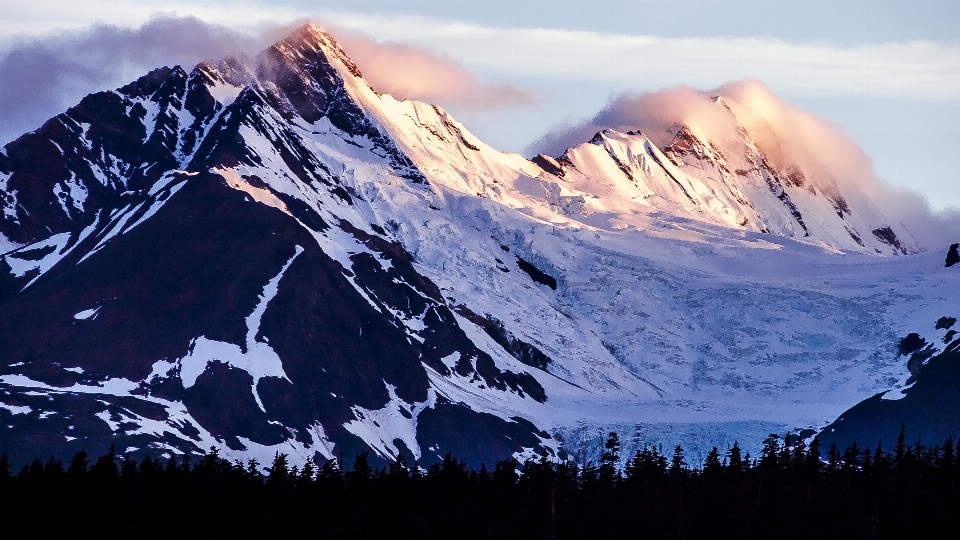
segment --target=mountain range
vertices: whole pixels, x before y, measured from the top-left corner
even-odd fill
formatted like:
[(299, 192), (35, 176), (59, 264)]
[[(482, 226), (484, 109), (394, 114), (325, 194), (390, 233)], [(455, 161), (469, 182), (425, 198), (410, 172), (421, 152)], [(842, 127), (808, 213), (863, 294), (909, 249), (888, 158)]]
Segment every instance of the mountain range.
[(279, 451), (302, 463), (369, 452), (373, 460), (437, 463), (448, 451), (475, 468), (513, 455), (587, 460), (599, 434), (614, 429), (633, 433), (626, 445), (682, 443), (692, 451), (760, 441), (769, 431), (818, 430), (860, 400), (910, 384), (911, 372), (896, 347), (902, 337), (955, 311), (960, 294), (960, 272), (943, 264), (943, 252), (925, 252), (904, 223), (889, 221), (861, 190), (773, 157), (759, 146), (721, 95), (712, 103), (740, 127), (734, 140), (715, 141), (692, 125), (673, 125), (667, 134), (607, 130), (555, 157), (502, 153), (485, 144), (438, 106), (380, 95), (330, 35), (309, 23), (253, 58), (159, 68), (114, 91), (96, 93), (0, 149), (0, 445), (16, 460), (115, 446), (124, 452), (167, 454), (220, 449), (227, 456), (268, 462)]

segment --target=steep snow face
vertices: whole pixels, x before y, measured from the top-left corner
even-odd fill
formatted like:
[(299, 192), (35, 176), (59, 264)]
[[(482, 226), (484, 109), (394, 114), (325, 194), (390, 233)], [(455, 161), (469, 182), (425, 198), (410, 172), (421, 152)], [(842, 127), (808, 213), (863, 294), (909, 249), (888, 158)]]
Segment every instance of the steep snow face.
[(845, 193), (833, 182), (807, 178), (796, 168), (783, 170), (775, 168), (741, 128), (739, 141), (724, 141), (723, 150), (700, 138), (688, 127), (677, 128), (670, 144), (661, 150), (644, 134), (637, 132), (621, 133), (609, 129), (597, 134), (592, 141), (570, 149), (557, 160), (564, 178), (573, 189), (598, 196), (597, 210), (619, 214), (633, 211), (662, 212), (741, 230), (767, 233), (849, 253), (857, 252), (890, 255), (905, 255), (920, 250), (917, 242), (902, 225), (885, 220), (867, 198), (852, 185), (844, 186)]
[(919, 244), (902, 225), (885, 219), (862, 192), (849, 183), (841, 190), (831, 178), (806, 178), (798, 167), (776, 168), (719, 98), (714, 105), (738, 127), (737, 139), (712, 142), (685, 126), (674, 128), (668, 146), (660, 148), (642, 133), (606, 130), (556, 159), (540, 155), (531, 162), (518, 155), (499, 152), (482, 143), (441, 108), (413, 101), (398, 101), (388, 95), (380, 95), (367, 85), (351, 62), (343, 60), (343, 52), (324, 37), (320, 45), (342, 78), (345, 89), (434, 185), (465, 194), (488, 198), (548, 222), (577, 222), (597, 228), (647, 227), (659, 214), (687, 218), (740, 231), (763, 232), (846, 253), (901, 255), (919, 252)]
[[(77, 129), (30, 154), (39, 161), (50, 148), (85, 148), (105, 118), (132, 123), (131, 149), (116, 170), (142, 172), (88, 182), (83, 214), (63, 217), (59, 200), (17, 200), (22, 227), (8, 221), (11, 237), (32, 241), (0, 259), (0, 380), (6, 392), (0, 416), (24, 442), (41, 431), (59, 444), (81, 410), (94, 415), (84, 436), (91, 445), (126, 436), (137, 446), (180, 452), (220, 446), (231, 455), (269, 459), (276, 451), (293, 452), (297, 461), (371, 449), (382, 459), (437, 460), (448, 450), (476, 464), (506, 455), (558, 449), (544, 428), (584, 442), (593, 427), (642, 425), (666, 444), (692, 442), (667, 438), (681, 431), (713, 442), (743, 440), (758, 430), (822, 425), (852, 403), (898, 383), (902, 363), (886, 350), (913, 320), (935, 319), (960, 299), (960, 273), (944, 268), (939, 254), (891, 258), (867, 256), (885, 248), (862, 233), (874, 226), (891, 245), (907, 236), (864, 206), (771, 167), (745, 134), (738, 153), (721, 152), (683, 129), (661, 150), (642, 134), (606, 131), (557, 159), (541, 156), (532, 161), (485, 146), (439, 107), (378, 95), (330, 37), (309, 25), (264, 52), (252, 68), (235, 61), (199, 65), (188, 75), (168, 69), (96, 99), (132, 102), (120, 117), (89, 112)], [(39, 177), (34, 161), (10, 164), (0, 157), (9, 185)], [(88, 167), (79, 161), (61, 160), (68, 174)], [(8, 423), (7, 411), (27, 411)], [(64, 417), (52, 425), (50, 410)]]

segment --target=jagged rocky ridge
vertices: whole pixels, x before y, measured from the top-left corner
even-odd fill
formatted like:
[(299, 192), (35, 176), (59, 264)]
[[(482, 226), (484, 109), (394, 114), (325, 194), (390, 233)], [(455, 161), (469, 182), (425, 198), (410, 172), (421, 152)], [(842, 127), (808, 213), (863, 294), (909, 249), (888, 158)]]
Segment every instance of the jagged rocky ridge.
[[(309, 24), (247, 63), (235, 60), (159, 69), (116, 91), (96, 93), (0, 151), (0, 365), (0, 441), (28, 458), (51, 451), (100, 450), (112, 441), (132, 451), (194, 451), (214, 445), (238, 456), (268, 458), (278, 451), (317, 461), (370, 448), (383, 461), (401, 454), (428, 464), (450, 451), (474, 466), (524, 451), (564, 455), (557, 437), (568, 426), (634, 422), (685, 422), (717, 436), (735, 436), (747, 420), (752, 430), (821, 419), (897, 379), (898, 363), (876, 350), (897, 335), (896, 322), (947, 301), (940, 285), (957, 281), (952, 274), (917, 279), (906, 291), (896, 278), (929, 263), (921, 256), (893, 265), (875, 257), (836, 257), (835, 252), (906, 254), (916, 249), (901, 226), (886, 224), (878, 213), (787, 172), (774, 170), (745, 133), (743, 158), (723, 157), (688, 129), (661, 151), (642, 134), (605, 132), (556, 159), (540, 156), (531, 161), (490, 149), (438, 107), (377, 94), (334, 40)], [(789, 405), (768, 406), (786, 394)]]

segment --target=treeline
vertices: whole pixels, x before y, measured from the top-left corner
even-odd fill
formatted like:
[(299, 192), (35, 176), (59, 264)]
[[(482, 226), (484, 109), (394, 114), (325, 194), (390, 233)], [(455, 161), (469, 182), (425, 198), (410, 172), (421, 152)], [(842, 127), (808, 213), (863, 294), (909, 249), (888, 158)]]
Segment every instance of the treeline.
[(960, 462), (952, 439), (939, 446), (905, 445), (902, 436), (891, 452), (854, 445), (842, 451), (834, 447), (822, 452), (816, 439), (808, 446), (792, 437), (769, 436), (756, 460), (735, 445), (723, 454), (714, 447), (701, 467), (691, 468), (679, 446), (671, 454), (649, 447), (621, 460), (619, 438), (611, 432), (599, 463), (582, 466), (539, 459), (525, 461), (506, 460), (474, 471), (450, 456), (426, 469), (399, 461), (385, 468), (371, 468), (365, 453), (355, 457), (349, 470), (333, 459), (321, 466), (290, 467), (287, 456), (279, 454), (270, 466), (222, 459), (214, 448), (204, 456), (137, 460), (111, 452), (92, 460), (80, 452), (67, 463), (37, 460), (13, 475), (4, 455), (0, 460), (0, 513), (6, 527), (48, 536), (96, 535), (102, 538), (228, 538), (285, 537), (337, 539), (628, 539), (657, 538), (768, 539), (778, 537), (852, 539), (951, 537), (960, 530), (958, 489)]

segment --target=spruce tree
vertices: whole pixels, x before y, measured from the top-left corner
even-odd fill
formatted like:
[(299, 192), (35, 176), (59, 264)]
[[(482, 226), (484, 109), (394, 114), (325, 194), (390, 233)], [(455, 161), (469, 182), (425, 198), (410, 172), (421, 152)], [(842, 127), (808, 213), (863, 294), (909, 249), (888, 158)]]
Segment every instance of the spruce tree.
[(771, 433), (763, 442), (759, 464), (763, 468), (769, 470), (779, 468), (780, 464), (780, 439), (778, 435)]
[(308, 485), (313, 482), (316, 472), (316, 468), (311, 459), (308, 459), (304, 464), (297, 478), (298, 485), (302, 487)]
[(673, 456), (671, 460), (670, 472), (672, 476), (678, 476), (685, 472), (687, 464), (684, 457), (684, 451), (681, 445), (676, 445)]
[(706, 475), (713, 475), (717, 474), (723, 469), (720, 460), (720, 455), (717, 447), (715, 445), (708, 454), (704, 463), (703, 472)]
[(86, 452), (81, 450), (74, 455), (68, 462), (69, 463), (68, 474), (75, 477), (83, 477), (87, 472), (89, 463)]
[(350, 473), (350, 478), (354, 483), (363, 484), (373, 476), (373, 469), (370, 465), (368, 460), (369, 450), (364, 452), (357, 454), (354, 461), (352, 470)]
[(621, 445), (619, 437), (615, 431), (610, 431), (604, 446), (605, 450), (599, 460), (599, 474), (605, 479), (611, 479), (619, 475), (618, 467), (620, 459), (620, 451)]
[(728, 466), (729, 470), (739, 472), (743, 470), (744, 466), (742, 453), (737, 441), (735, 441), (732, 447), (728, 450), (727, 455)]
[(285, 485), (290, 475), (288, 467), (287, 455), (282, 453), (276, 452), (274, 460), (272, 464), (267, 470), (267, 476), (266, 481), (267, 485), (276, 486)]

